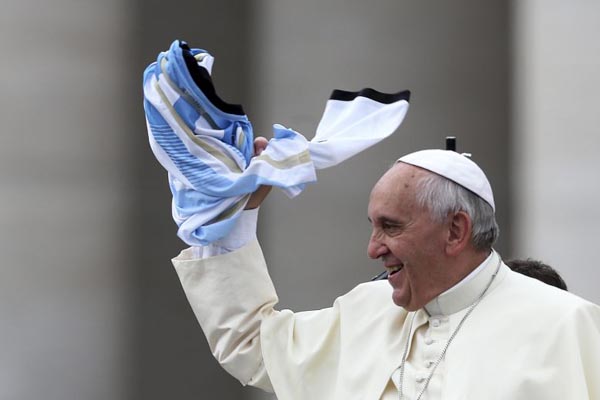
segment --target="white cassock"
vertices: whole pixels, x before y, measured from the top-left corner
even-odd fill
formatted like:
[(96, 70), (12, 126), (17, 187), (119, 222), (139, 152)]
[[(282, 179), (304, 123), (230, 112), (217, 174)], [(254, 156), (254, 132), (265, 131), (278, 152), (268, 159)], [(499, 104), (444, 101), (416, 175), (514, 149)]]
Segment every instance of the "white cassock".
[[(408, 312), (392, 303), (390, 285), (385, 281), (364, 283), (337, 299), (331, 308), (307, 312), (277, 311), (273, 308), (278, 300), (257, 241), (255, 240), (240, 249), (213, 257), (198, 260), (192, 249), (184, 250), (173, 262), (191, 306), (207, 338), (213, 354), (225, 369), (242, 383), (275, 392), (279, 400), (333, 400), (398, 399), (399, 369), (406, 344), (410, 345), (403, 377), (403, 391), (406, 399), (415, 399), (428, 377), (443, 348), (472, 303), (478, 298), (490, 281), (499, 264), (499, 256), (494, 252), (472, 274), (416, 312)], [(458, 332), (431, 378), (422, 399), (467, 400), (600, 400), (600, 308), (574, 295), (513, 272), (502, 263), (488, 291)], [(409, 325), (414, 313), (416, 318), (409, 333)]]

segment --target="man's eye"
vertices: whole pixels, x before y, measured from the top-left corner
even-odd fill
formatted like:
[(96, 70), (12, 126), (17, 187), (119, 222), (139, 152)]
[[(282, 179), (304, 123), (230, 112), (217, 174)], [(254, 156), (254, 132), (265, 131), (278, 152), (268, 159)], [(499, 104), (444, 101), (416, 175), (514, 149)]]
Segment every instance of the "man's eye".
[(384, 231), (388, 233), (393, 232), (397, 232), (401, 230), (400, 226), (395, 224), (385, 222), (383, 223), (382, 224), (382, 228)]

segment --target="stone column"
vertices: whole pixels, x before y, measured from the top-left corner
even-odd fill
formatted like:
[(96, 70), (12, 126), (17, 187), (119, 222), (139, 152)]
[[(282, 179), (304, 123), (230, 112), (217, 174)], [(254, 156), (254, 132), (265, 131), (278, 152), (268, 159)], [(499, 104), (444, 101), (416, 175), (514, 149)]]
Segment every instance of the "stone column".
[(125, 111), (133, 96), (125, 90), (130, 47), (128, 19), (132, 17), (126, 1), (8, 1), (4, 2), (0, 16), (0, 40), (3, 56), (0, 65), (0, 119), (3, 125), (0, 140), (0, 181), (3, 185), (0, 200), (0, 253), (2, 257), (0, 284), (0, 399), (70, 399), (128, 399), (131, 325), (131, 299), (128, 291), (132, 254), (129, 247), (130, 174), (127, 144), (132, 125)]
[(571, 291), (596, 303), (600, 303), (600, 295), (597, 289), (600, 274), (594, 260), (597, 252), (600, 191), (598, 175), (600, 160), (598, 155), (600, 116), (598, 109), (600, 46), (597, 39), (600, 34), (600, 4), (593, 1), (562, 2), (558, 1), (527, 0), (515, 2), (514, 67), (514, 123), (515, 127), (513, 157), (510, 164), (515, 183), (513, 202), (515, 213), (512, 236), (516, 256), (541, 259), (556, 268), (564, 278)]

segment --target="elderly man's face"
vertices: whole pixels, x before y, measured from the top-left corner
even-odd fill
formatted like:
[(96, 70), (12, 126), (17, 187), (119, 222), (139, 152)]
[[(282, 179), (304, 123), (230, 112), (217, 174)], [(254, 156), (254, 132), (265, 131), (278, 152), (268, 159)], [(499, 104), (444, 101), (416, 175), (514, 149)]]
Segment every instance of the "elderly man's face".
[(427, 210), (417, 206), (415, 195), (419, 179), (429, 172), (407, 164), (399, 163), (389, 170), (377, 183), (371, 193), (368, 209), (368, 215), (372, 225), (372, 233), (368, 247), (368, 253), (371, 258), (381, 259), (390, 274), (388, 279), (393, 289), (393, 300), (395, 304), (411, 311), (419, 309), (448, 287), (447, 272), (444, 268), (444, 252), (447, 233), (446, 224), (433, 221)]

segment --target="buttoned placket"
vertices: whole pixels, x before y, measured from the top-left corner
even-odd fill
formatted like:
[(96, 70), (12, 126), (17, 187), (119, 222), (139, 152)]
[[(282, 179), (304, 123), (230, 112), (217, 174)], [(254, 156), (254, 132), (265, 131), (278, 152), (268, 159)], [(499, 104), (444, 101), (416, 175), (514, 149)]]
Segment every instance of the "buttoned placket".
[[(448, 316), (439, 315), (429, 317), (426, 323), (415, 329), (412, 340), (412, 347), (407, 359), (405, 367), (403, 383), (403, 392), (406, 399), (415, 399), (417, 395), (422, 389), (437, 359), (442, 352), (450, 334), (450, 325)], [(443, 360), (435, 371), (422, 400), (429, 398), (433, 399), (440, 398), (443, 381), (444, 370)], [(394, 372), (392, 378), (396, 390), (399, 390), (400, 370), (398, 367)], [(395, 397), (389, 396), (390, 399), (397, 398), (397, 392)], [(388, 399), (387, 395), (384, 399)]]

